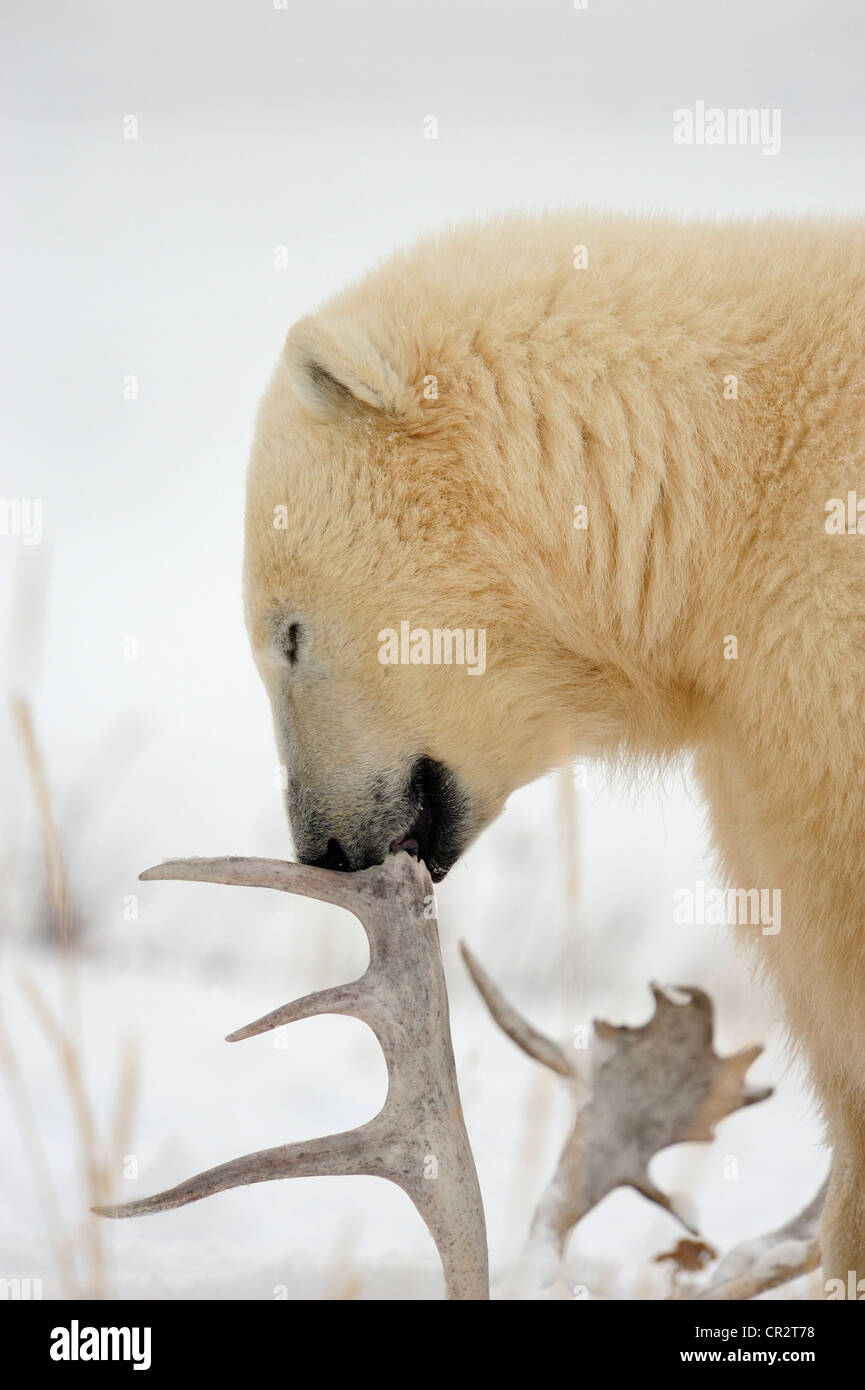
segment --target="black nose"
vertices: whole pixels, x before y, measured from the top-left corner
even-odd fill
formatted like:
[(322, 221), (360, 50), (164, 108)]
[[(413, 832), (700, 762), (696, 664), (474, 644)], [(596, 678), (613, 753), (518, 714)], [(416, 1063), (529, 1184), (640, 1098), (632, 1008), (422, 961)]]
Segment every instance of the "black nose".
[(319, 857), (304, 860), (311, 866), (346, 872), (350, 870), (350, 863), (343, 849), (338, 840), (331, 838), (328, 842), (325, 853)]

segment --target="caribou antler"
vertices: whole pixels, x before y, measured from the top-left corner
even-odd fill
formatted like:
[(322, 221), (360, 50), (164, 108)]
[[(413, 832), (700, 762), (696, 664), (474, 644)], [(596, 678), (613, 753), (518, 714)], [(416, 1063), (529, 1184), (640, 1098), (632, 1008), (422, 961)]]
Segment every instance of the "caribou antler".
[(655, 1013), (647, 1024), (635, 1028), (594, 1020), (594, 1039), (584, 1068), (574, 1052), (540, 1033), (506, 999), (464, 944), (460, 948), (470, 974), (496, 1022), (525, 1053), (559, 1075), (573, 1098), (574, 1120), (554, 1174), (536, 1208), (523, 1261), (526, 1281), (554, 1292), (569, 1236), (582, 1217), (617, 1187), (630, 1186), (674, 1215), (690, 1233), (697, 1234), (690, 1215), (651, 1181), (647, 1165), (661, 1149), (677, 1143), (713, 1139), (715, 1125), (734, 1110), (767, 1099), (772, 1090), (747, 1086), (746, 1073), (763, 1048), (756, 1046), (722, 1059), (713, 1049), (713, 1007), (703, 990), (682, 987), (683, 1003), (677, 1003), (654, 984)]
[(402, 851), (377, 867), (351, 874), (274, 860), (238, 857), (171, 861), (141, 874), (142, 880), (171, 879), (268, 887), (333, 903), (353, 913), (367, 932), (370, 966), (357, 981), (305, 996), (230, 1034), (227, 1041), (240, 1041), (292, 1021), (326, 1013), (350, 1015), (367, 1023), (380, 1041), (390, 1080), (385, 1105), (371, 1121), (353, 1130), (256, 1152), (217, 1166), (154, 1196), (94, 1210), (107, 1217), (129, 1217), (176, 1208), (229, 1188), (281, 1178), (330, 1175), (373, 1175), (391, 1180), (408, 1194), (434, 1238), (444, 1270), (449, 1299), (489, 1298), (487, 1243), (481, 1195), (461, 1108), (450, 1034), (447, 995), (433, 910), (432, 884), (425, 867)]

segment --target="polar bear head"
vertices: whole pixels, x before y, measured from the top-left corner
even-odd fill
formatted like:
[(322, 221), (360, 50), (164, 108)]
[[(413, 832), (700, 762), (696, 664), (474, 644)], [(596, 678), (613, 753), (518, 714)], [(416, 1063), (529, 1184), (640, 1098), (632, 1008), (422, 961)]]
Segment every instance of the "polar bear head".
[[(500, 341), (473, 300), (477, 277), (453, 275), (443, 289), (432, 261), (391, 264), (292, 329), (259, 410), (248, 479), (245, 581), (247, 618), (254, 655), (270, 697), (296, 853), (305, 862), (354, 870), (381, 861), (395, 845), (417, 850), (437, 880), (501, 809), (509, 793), (614, 732), (616, 699), (627, 695), (610, 687), (571, 565), (573, 479), (553, 458), (545, 459), (518, 317), (505, 315)], [(545, 427), (567, 433), (569, 467), (574, 454), (573, 420), (547, 418)]]

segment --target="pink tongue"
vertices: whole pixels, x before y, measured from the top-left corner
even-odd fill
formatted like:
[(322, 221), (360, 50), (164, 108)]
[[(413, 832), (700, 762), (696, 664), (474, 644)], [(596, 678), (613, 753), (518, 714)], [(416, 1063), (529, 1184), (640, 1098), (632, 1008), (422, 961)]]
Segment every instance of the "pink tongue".
[(390, 851), (393, 853), (403, 850), (415, 855), (419, 853), (419, 846), (418, 841), (408, 835), (404, 835), (390, 844)]

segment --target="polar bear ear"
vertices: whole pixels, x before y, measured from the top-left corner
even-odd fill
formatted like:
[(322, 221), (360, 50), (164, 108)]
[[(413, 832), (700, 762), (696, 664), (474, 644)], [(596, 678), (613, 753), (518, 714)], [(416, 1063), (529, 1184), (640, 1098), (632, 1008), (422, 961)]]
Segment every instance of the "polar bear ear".
[(415, 393), (393, 363), (374, 343), (366, 330), (348, 320), (326, 325), (309, 317), (292, 326), (286, 341), (284, 358), (295, 395), (310, 412), (322, 418), (332, 417), (353, 408), (366, 407), (390, 417), (403, 416), (415, 399)]

